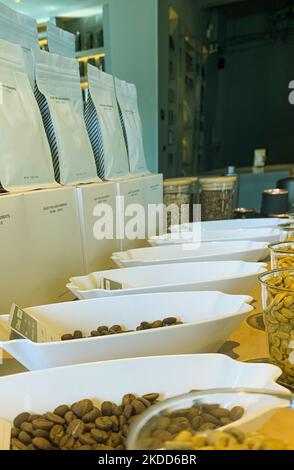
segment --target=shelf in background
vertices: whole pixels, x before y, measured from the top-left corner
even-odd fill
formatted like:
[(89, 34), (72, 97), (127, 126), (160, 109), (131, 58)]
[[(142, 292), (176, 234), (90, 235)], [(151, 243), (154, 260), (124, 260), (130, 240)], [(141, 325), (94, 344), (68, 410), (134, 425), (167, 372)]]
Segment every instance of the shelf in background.
[(76, 58), (80, 61), (87, 61), (88, 59), (95, 58), (100, 58), (105, 57), (105, 53), (104, 48), (97, 48), (95, 49), (91, 49), (77, 52), (76, 54)]

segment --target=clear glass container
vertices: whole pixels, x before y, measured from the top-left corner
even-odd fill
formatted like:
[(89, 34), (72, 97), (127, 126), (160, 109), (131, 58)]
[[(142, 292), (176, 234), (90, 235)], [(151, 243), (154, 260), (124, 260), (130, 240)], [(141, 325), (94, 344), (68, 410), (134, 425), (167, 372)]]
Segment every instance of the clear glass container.
[(230, 219), (234, 217), (235, 201), (235, 196), (237, 189), (237, 176), (229, 176), (227, 177), (200, 178), (200, 193), (201, 215), (201, 221)]
[(294, 220), (293, 223), (279, 224), (278, 226), (280, 231), (280, 241), (294, 241)]
[(294, 387), (294, 268), (277, 269), (264, 273), (258, 277), (262, 287), (262, 301), (264, 320), (268, 336), (269, 356), (271, 362), (281, 368), (283, 372), (281, 379), (287, 386)]
[[(212, 390), (196, 391), (173, 398), (151, 407), (138, 418), (131, 427), (127, 441), (127, 449), (132, 450), (272, 450), (279, 450), (294, 449), (294, 439), (293, 428), (294, 422), (293, 397), (287, 390), (278, 392), (272, 390), (254, 389), (210, 389)], [(281, 412), (284, 418), (284, 425), (281, 430), (280, 421)], [(278, 425), (274, 425), (276, 419)]]
[(294, 270), (294, 241), (285, 241), (287, 242), (282, 242), (270, 244), (269, 246), (271, 258), (271, 269), (281, 269), (293, 267)]
[(167, 211), (167, 231), (169, 231), (171, 225), (177, 225), (183, 223), (188, 223), (190, 220), (191, 210), (191, 206), (193, 206), (195, 193), (194, 188), (197, 178), (191, 177), (184, 177), (178, 178), (168, 179), (164, 180), (163, 184), (164, 192), (164, 203), (166, 207), (173, 205), (176, 205), (178, 208), (178, 213), (175, 211)]

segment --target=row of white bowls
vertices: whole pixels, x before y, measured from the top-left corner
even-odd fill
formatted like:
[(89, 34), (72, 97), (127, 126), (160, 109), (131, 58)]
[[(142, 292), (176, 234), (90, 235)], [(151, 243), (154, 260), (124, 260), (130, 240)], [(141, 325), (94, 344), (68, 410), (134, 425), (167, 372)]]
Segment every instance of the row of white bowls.
[[(105, 399), (119, 402), (124, 393), (144, 394), (158, 391), (163, 399), (196, 389), (248, 387), (270, 389), (276, 391), (286, 390), (275, 383), (281, 372), (277, 367), (267, 364), (247, 364), (235, 361), (221, 354), (214, 354), (230, 334), (253, 309), (250, 304), (252, 298), (247, 295), (229, 295), (234, 294), (248, 294), (256, 282), (257, 276), (266, 269), (265, 263), (247, 262), (262, 259), (268, 254), (264, 242), (258, 246), (246, 242), (241, 250), (247, 261), (240, 261), (240, 251), (231, 246), (231, 261), (213, 262), (188, 262), (189, 256), (181, 256), (187, 262), (178, 264), (162, 264), (168, 251), (159, 256), (159, 265), (143, 266), (93, 273), (87, 276), (72, 278), (68, 287), (80, 299), (92, 299), (78, 302), (33, 307), (26, 310), (57, 336), (79, 329), (87, 335), (99, 325), (121, 324), (127, 329), (133, 329), (142, 321), (152, 321), (174, 315), (184, 321), (182, 325), (110, 336), (45, 343), (34, 343), (26, 339), (8, 340), (10, 332), (7, 315), (0, 317), (1, 346), (32, 372), (0, 378), (0, 417), (11, 421), (20, 412), (25, 410), (40, 413), (53, 409), (60, 403), (71, 403), (83, 398), (91, 398), (98, 404)], [(101, 278), (108, 278), (123, 285), (124, 289), (109, 291), (101, 288)], [(207, 244), (207, 249), (217, 255), (221, 246)], [(203, 252), (198, 252), (198, 261), (202, 260)], [(123, 294), (137, 294), (129, 297)]]

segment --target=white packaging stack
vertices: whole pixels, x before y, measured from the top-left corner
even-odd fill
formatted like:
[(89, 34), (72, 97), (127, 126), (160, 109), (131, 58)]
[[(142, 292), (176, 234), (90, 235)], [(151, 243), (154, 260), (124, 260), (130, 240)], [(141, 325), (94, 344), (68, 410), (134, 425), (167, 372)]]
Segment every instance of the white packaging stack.
[(146, 237), (146, 218), (145, 220), (146, 213), (145, 209), (146, 205), (145, 190), (144, 179), (141, 177), (137, 178), (132, 178), (120, 181), (116, 184), (117, 208), (117, 222), (119, 225), (118, 230), (120, 241), (121, 250), (125, 250), (138, 247), (146, 246), (145, 235)]
[(149, 173), (147, 167), (144, 151), (143, 140), (143, 129), (138, 107), (138, 103), (137, 90), (135, 85), (115, 78), (115, 85), (116, 95), (119, 106), (119, 110), (127, 147), (129, 160), (130, 174), (141, 175)]
[(114, 266), (110, 258), (114, 247), (120, 247), (119, 241), (116, 238), (116, 184), (111, 182), (104, 182), (106, 183), (83, 185), (76, 189), (82, 235), (84, 266), (85, 272), (88, 272), (99, 269), (109, 269)]
[[(30, 279), (31, 293), (30, 305), (70, 300), (74, 298), (66, 292), (65, 283), (71, 272), (83, 271), (83, 260), (80, 227), (76, 199), (75, 188), (60, 188), (57, 190), (37, 191), (24, 194), (26, 218), (30, 243), (31, 260), (27, 267), (27, 275)], [(27, 303), (20, 306), (28, 306)]]
[[(146, 239), (159, 234), (162, 229), (163, 231), (163, 219), (164, 215), (163, 204), (163, 174), (151, 174), (149, 175), (145, 175), (141, 178), (143, 178), (145, 198), (144, 204), (146, 213)], [(152, 216), (148, 217), (149, 207), (150, 209), (153, 204)], [(157, 206), (156, 210), (158, 215), (156, 217), (153, 217), (155, 207), (153, 206)]]
[(57, 186), (55, 180), (50, 150), (39, 109), (34, 97), (24, 66), (24, 57), (21, 47), (0, 39), (0, 88), (2, 96), (0, 119), (0, 127), (5, 137), (0, 140), (0, 181), (4, 189), (8, 191), (23, 191)]
[(44, 125), (50, 145), (56, 180), (63, 185), (100, 181), (97, 175), (97, 171), (91, 144), (87, 132), (84, 119), (82, 94), (80, 84), (79, 66), (77, 60), (42, 51), (36, 54), (36, 81), (38, 89), (36, 95), (42, 116)]
[(86, 106), (86, 123), (94, 154), (98, 170), (98, 174), (101, 179), (109, 180), (123, 178), (129, 176), (129, 167), (127, 151), (122, 128), (121, 125), (115, 91), (113, 76), (105, 73), (93, 66), (88, 65), (89, 94)]

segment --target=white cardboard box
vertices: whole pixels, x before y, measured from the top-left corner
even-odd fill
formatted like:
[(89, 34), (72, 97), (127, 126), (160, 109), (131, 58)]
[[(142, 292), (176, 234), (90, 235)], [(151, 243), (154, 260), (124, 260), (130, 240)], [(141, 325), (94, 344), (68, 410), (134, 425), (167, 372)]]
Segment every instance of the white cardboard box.
[(163, 210), (160, 211), (157, 220), (150, 219), (148, 222), (148, 205), (156, 205), (163, 204), (163, 174), (151, 174), (142, 177), (144, 182), (145, 201), (146, 219), (146, 239), (159, 234), (159, 217), (163, 217)]
[[(143, 213), (139, 223), (141, 232), (141, 238), (131, 239), (126, 235), (126, 231), (134, 225), (136, 225), (134, 218), (136, 218), (136, 213), (130, 214), (128, 211), (132, 208), (129, 206), (134, 204), (137, 205), (132, 207), (136, 210), (136, 206), (141, 207), (144, 211), (146, 207), (145, 186), (144, 179), (142, 176), (137, 178), (131, 178), (119, 181), (116, 186), (118, 199), (117, 200), (117, 219), (118, 231), (120, 239), (120, 250), (124, 251), (129, 249), (147, 246), (146, 237), (146, 231), (145, 224), (146, 226), (145, 214)], [(134, 227), (135, 231), (136, 227)]]
[(75, 188), (60, 188), (59, 189), (34, 191), (23, 195), (31, 250), (31, 260), (28, 271), (30, 278), (32, 299), (31, 305), (65, 301), (73, 299), (66, 288), (66, 282), (73, 272), (78, 273), (83, 272), (83, 263), (81, 234)]
[[(82, 185), (76, 188), (76, 192), (79, 210), (80, 222), (82, 237), (84, 268), (85, 272), (88, 273), (100, 269), (109, 269), (115, 266), (110, 257), (113, 252), (117, 250), (120, 246), (119, 242), (116, 238), (116, 183), (109, 182), (103, 183)], [(106, 204), (112, 208), (114, 220), (110, 221), (113, 229), (112, 231), (113, 239), (98, 239), (95, 237), (94, 230), (95, 225), (103, 215), (99, 213), (99, 206)]]
[(23, 195), (21, 194), (4, 194), (0, 196), (0, 241), (1, 263), (0, 302), (0, 313), (8, 313), (13, 302), (23, 305), (29, 305), (31, 297), (34, 292), (30, 289), (29, 278), (29, 274), (31, 267), (30, 250)]

